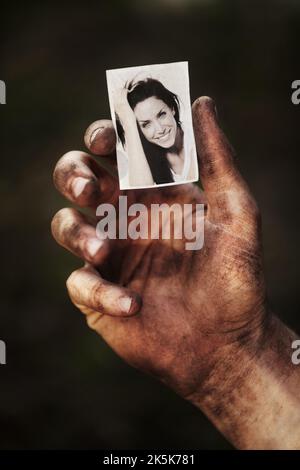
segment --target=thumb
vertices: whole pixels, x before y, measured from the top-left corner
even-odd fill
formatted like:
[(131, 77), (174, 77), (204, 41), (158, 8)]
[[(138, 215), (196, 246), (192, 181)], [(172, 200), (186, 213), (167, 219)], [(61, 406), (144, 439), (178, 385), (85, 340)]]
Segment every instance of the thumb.
[(240, 174), (234, 162), (234, 152), (224, 133), (220, 127), (218, 121), (214, 101), (208, 97), (200, 97), (194, 103), (192, 107), (195, 138), (199, 162), (201, 180), (208, 202), (208, 217), (227, 222), (246, 212), (251, 212), (255, 211), (255, 202), (251, 195), (246, 183)]

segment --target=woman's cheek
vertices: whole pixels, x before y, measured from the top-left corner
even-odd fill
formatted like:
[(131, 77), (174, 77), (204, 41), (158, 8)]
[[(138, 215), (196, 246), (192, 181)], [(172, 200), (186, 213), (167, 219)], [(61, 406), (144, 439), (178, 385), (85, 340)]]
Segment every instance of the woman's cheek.
[(149, 140), (153, 139), (154, 135), (153, 129), (149, 128), (146, 131), (146, 132), (145, 136), (147, 140)]
[(141, 126), (140, 125), (140, 129), (145, 138), (147, 138), (147, 130)]

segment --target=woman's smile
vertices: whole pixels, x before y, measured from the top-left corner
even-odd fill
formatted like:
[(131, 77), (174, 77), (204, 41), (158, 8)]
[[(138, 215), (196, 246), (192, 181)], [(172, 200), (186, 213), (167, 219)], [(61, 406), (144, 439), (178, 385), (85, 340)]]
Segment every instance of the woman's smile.
[(165, 130), (164, 134), (157, 137), (157, 140), (162, 141), (166, 141), (166, 140), (168, 137), (171, 131), (171, 129), (170, 129), (166, 131)]

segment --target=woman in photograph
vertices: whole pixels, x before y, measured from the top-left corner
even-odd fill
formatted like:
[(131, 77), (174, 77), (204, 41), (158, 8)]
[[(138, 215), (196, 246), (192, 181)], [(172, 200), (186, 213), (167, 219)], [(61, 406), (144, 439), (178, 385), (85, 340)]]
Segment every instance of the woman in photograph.
[(180, 117), (180, 107), (177, 95), (166, 89), (160, 81), (150, 78), (132, 83), (119, 91), (115, 101), (116, 118), (118, 134), (128, 158), (128, 183), (129, 187), (148, 186), (188, 181), (195, 178), (195, 171), (192, 164), (192, 159), (188, 151), (185, 155), (184, 142), (184, 133)]

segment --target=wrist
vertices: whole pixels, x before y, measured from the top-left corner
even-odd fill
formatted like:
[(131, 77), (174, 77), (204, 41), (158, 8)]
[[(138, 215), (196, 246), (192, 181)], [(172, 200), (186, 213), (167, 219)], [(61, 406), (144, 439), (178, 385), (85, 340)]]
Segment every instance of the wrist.
[(219, 353), (219, 358), (215, 361), (215, 365), (197, 390), (186, 398), (203, 411), (216, 426), (236, 447), (257, 449), (300, 448), (300, 419), (298, 391), (300, 386), (300, 377), (299, 372), (291, 362), (291, 344), (296, 335), (286, 327), (273, 314), (268, 314), (263, 326), (251, 341), (247, 340), (244, 344), (233, 344), (225, 346)]

